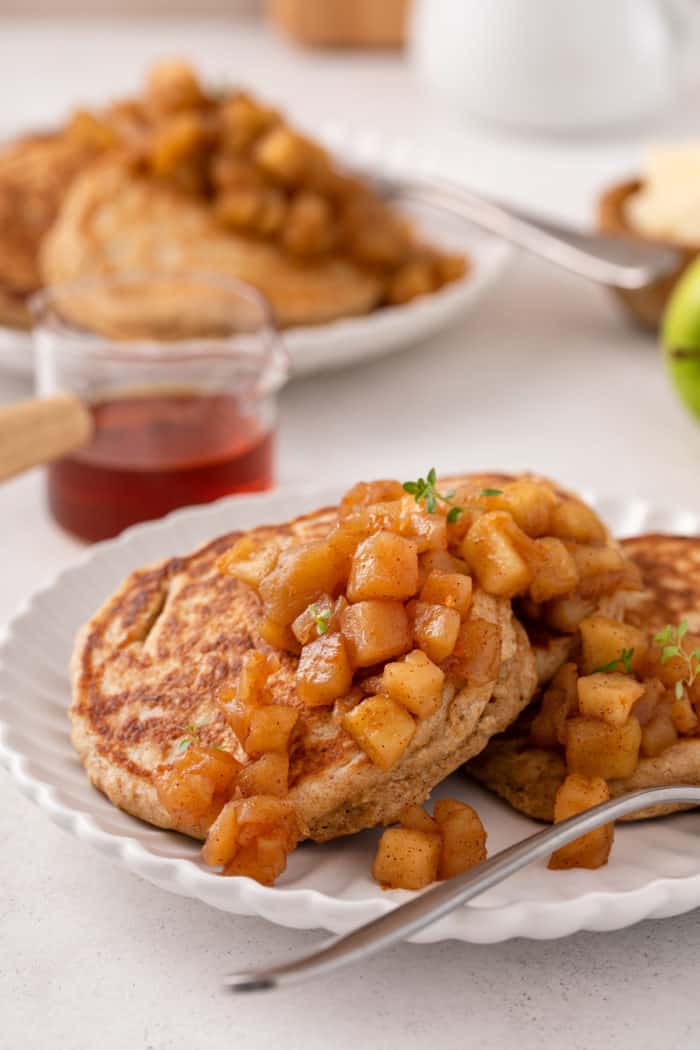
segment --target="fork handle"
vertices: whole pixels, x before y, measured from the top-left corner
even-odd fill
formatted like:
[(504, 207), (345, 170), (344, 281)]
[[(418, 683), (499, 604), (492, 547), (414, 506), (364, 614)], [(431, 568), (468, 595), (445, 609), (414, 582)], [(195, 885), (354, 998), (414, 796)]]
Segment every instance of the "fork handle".
[(601, 804), (585, 812), (543, 830), (501, 851), (481, 864), (446, 882), (441, 883), (352, 932), (335, 939), (319, 949), (298, 959), (265, 969), (229, 975), (224, 980), (224, 985), (237, 992), (266, 990), (330, 973), (345, 965), (364, 959), (414, 934), (513, 874), (531, 862), (545, 856), (582, 835), (612, 821), (649, 806), (673, 804), (700, 805), (700, 787), (676, 786), (641, 790)]
[(660, 278), (673, 272), (679, 264), (680, 255), (672, 248), (635, 239), (580, 232), (497, 203), (474, 194), (460, 186), (445, 180), (431, 179), (402, 178), (379, 180), (390, 193), (455, 214), (496, 235), (553, 263), (598, 283), (631, 290), (648, 286)]

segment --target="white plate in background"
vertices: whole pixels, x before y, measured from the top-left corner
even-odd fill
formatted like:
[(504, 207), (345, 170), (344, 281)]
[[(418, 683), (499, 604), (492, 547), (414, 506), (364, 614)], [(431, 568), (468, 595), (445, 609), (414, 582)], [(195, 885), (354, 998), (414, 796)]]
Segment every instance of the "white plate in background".
[[(226, 499), (215, 504), (179, 511), (160, 521), (132, 528), (120, 538), (91, 548), (76, 566), (63, 572), (30, 598), (11, 623), (0, 647), (0, 758), (18, 785), (55, 822), (138, 875), (171, 892), (199, 899), (226, 912), (260, 916), (283, 926), (347, 931), (381, 914), (409, 896), (405, 891), (383, 892), (370, 878), (370, 867), (379, 831), (370, 831), (323, 845), (305, 844), (291, 855), (288, 870), (274, 888), (264, 887), (246, 878), (220, 878), (199, 861), (199, 844), (174, 833), (158, 830), (116, 809), (90, 785), (70, 744), (67, 710), (70, 699), (68, 664), (75, 633), (134, 567), (184, 553), (226, 531), (285, 520), (336, 500), (337, 489), (308, 488)], [(610, 864), (596, 871), (549, 871), (543, 861), (532, 865), (416, 936), (415, 941), (460, 940), (474, 942), (496, 942), (518, 936), (547, 940), (581, 930), (608, 930), (631, 925), (643, 919), (682, 913), (700, 905), (700, 811), (618, 827)], [(433, 794), (462, 797), (477, 808), (487, 829), (491, 854), (531, 833), (539, 826), (456, 773)], [(591, 501), (618, 536), (653, 530), (700, 535), (700, 515), (655, 507), (642, 501), (624, 502), (615, 498)]]
[[(284, 340), (291, 357), (294, 374), (298, 375), (341, 367), (410, 347), (450, 327), (473, 310), (486, 291), (502, 274), (514, 251), (510, 246), (469, 226), (459, 219), (450, 220), (440, 213), (423, 210), (416, 212), (407, 207), (426, 240), (434, 246), (465, 253), (471, 259), (471, 268), (465, 277), (428, 296), (421, 297), (403, 306), (383, 308), (361, 317), (342, 319), (324, 325), (293, 327), (284, 332)], [(350, 164), (371, 172), (428, 174), (440, 168), (436, 159), (424, 154), (419, 143), (406, 140), (386, 141), (367, 132), (361, 132), (334, 125), (320, 135), (337, 154)], [(19, 374), (31, 374), (33, 370), (32, 337), (25, 331), (0, 325), (0, 369)]]

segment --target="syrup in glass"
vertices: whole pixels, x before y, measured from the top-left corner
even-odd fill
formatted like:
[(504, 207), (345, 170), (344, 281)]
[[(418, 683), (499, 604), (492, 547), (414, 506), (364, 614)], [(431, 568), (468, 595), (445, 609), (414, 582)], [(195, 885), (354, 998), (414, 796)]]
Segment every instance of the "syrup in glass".
[(208, 502), (231, 493), (260, 491), (270, 487), (273, 479), (274, 434), (254, 413), (244, 412), (238, 399), (231, 394), (167, 393), (146, 392), (142, 395), (102, 401), (91, 406), (96, 430), (88, 448), (48, 466), (48, 495), (50, 510), (60, 525), (83, 539), (94, 541), (112, 537), (133, 523), (157, 518), (180, 506)]

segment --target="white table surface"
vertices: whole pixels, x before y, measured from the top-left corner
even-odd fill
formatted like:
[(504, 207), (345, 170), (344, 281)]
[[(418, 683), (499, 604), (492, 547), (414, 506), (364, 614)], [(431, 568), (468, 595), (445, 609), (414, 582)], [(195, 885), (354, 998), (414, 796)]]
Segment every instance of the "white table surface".
[[(0, 1048), (252, 1048), (446, 1047), (641, 1050), (697, 1047), (700, 1001), (697, 992), (700, 912), (609, 934), (582, 934), (555, 942), (519, 942), (486, 947), (450, 943), (400, 947), (349, 972), (268, 998), (227, 999), (217, 982), (223, 971), (287, 957), (322, 940), (323, 934), (277, 929), (260, 920), (221, 915), (201, 904), (167, 895), (129, 875), (55, 827), (0, 774)], [(444, 471), (478, 467), (533, 468), (579, 486), (699, 509), (698, 469), (700, 431), (684, 416), (664, 378), (653, 340), (628, 327), (602, 291), (522, 257), (467, 322), (431, 344), (365, 367), (294, 382), (281, 397), (279, 479), (282, 484), (382, 475), (414, 476), (434, 465)], [(308, 56), (246, 23), (164, 22), (77, 23), (0, 22), (0, 65), (4, 87), (0, 112), (1, 127), (41, 126), (81, 99), (91, 100), (133, 87), (147, 60), (172, 51), (190, 54), (208, 74), (248, 84), (286, 107), (311, 128), (334, 117), (390, 135), (416, 135), (441, 159), (445, 172), (465, 178), (472, 186), (574, 221), (588, 220), (597, 187), (638, 166), (643, 139), (684, 135), (699, 125), (697, 99), (688, 98), (674, 119), (625, 135), (555, 141), (509, 138), (466, 126), (419, 91), (398, 59), (385, 56)], [(28, 592), (77, 557), (82, 548), (52, 525), (42, 503), (42, 476), (36, 471), (0, 489), (0, 627)], [(0, 374), (0, 403), (27, 395), (26, 382)]]

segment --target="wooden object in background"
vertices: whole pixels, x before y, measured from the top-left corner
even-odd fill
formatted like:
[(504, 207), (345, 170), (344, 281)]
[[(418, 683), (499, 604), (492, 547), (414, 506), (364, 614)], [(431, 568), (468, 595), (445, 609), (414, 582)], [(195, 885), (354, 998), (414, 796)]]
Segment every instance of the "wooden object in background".
[(267, 0), (267, 9), (271, 21), (300, 43), (318, 47), (400, 47), (404, 42), (409, 0)]
[(49, 462), (76, 450), (88, 442), (92, 434), (93, 426), (91, 414), (78, 398), (67, 394), (43, 399), (34, 399), (0, 409), (0, 482), (34, 466)]
[(639, 289), (610, 288), (614, 295), (636, 322), (655, 332), (659, 329), (668, 300), (675, 285), (686, 268), (700, 254), (700, 244), (696, 247), (683, 247), (671, 242), (648, 237), (632, 229), (626, 220), (625, 209), (627, 199), (641, 187), (641, 180), (630, 180), (612, 186), (601, 195), (598, 202), (597, 226), (602, 233), (630, 237), (638, 240), (676, 248), (680, 255), (678, 267), (667, 276)]

